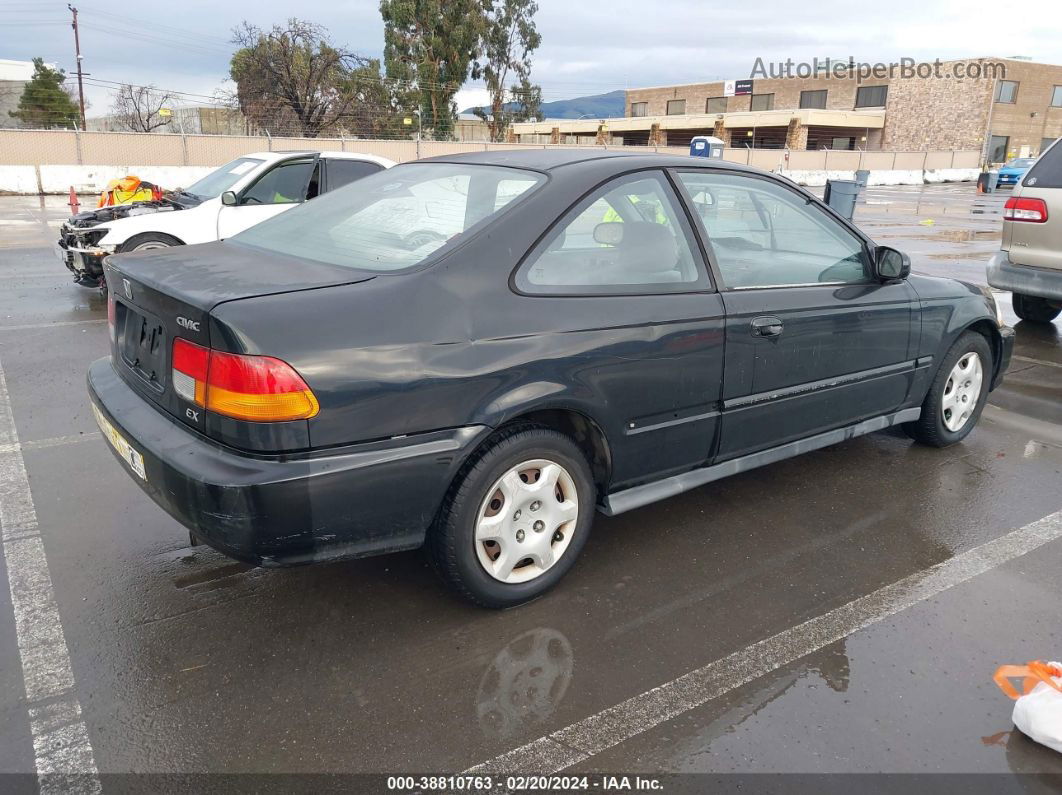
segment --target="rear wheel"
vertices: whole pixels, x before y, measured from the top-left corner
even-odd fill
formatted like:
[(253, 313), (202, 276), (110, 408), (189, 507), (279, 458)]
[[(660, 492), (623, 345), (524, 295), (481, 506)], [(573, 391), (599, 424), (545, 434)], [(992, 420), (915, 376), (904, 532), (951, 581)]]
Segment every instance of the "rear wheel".
[(119, 246), (119, 253), (136, 252), (170, 247), (182, 245), (181, 241), (174, 237), (163, 233), (150, 232), (133, 236)]
[(1013, 309), (1020, 319), (1031, 322), (1047, 323), (1052, 321), (1062, 312), (1062, 308), (1041, 297), (1028, 296), (1014, 293), (1012, 300)]
[(559, 581), (572, 566), (588, 536), (593, 517), (596, 493), (589, 465), (576, 444), (565, 435), (549, 429), (523, 427), (498, 436), (458, 478), (428, 536), (426, 548), (437, 571), (448, 584), (465, 597), (482, 606), (498, 608), (514, 606), (540, 596)]
[(904, 425), (905, 431), (914, 439), (924, 444), (936, 447), (945, 447), (960, 441), (970, 433), (982, 414), (993, 372), (993, 360), (989, 344), (981, 334), (967, 331), (963, 333), (945, 356), (923, 403), (920, 420)]

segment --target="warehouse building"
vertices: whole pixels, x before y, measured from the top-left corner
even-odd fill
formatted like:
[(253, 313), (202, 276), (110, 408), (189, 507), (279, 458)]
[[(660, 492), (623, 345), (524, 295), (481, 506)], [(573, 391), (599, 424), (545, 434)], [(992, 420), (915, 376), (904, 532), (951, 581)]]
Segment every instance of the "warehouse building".
[(31, 80), (34, 73), (34, 66), (32, 62), (0, 59), (0, 128), (10, 128), (19, 126), (19, 120), (11, 116), (11, 112), (17, 111), (20, 99), (26, 84)]
[(1036, 154), (1062, 133), (1062, 66), (1035, 62), (1020, 58), (980, 58), (931, 64), (935, 70), (883, 69), (873, 74), (860, 74), (858, 65), (833, 62), (816, 66), (809, 76), (780, 76), (627, 90), (625, 116), (620, 119), (534, 122), (513, 125), (513, 134), (521, 142), (609, 143), (631, 145), (687, 146), (694, 135), (715, 135), (731, 147), (802, 149), (921, 151), (980, 150), (989, 162)]

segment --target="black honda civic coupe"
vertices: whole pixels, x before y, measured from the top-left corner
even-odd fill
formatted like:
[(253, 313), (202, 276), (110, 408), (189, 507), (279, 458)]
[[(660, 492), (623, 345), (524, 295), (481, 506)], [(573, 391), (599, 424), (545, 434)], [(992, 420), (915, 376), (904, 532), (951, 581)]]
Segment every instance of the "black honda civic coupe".
[(444, 580), (478, 604), (504, 608), (538, 596), (567, 574), (587, 540), (595, 512), (622, 513), (738, 472), (898, 424), (920, 443), (945, 447), (969, 434), (1009, 362), (1014, 339), (989, 292), (958, 281), (912, 275), (906, 255), (874, 242), (807, 192), (781, 177), (722, 161), (589, 150), (537, 149), (436, 158), (398, 165), (220, 242), (108, 258), (110, 357), (94, 362), (87, 376), (94, 414), (111, 446), (140, 487), (200, 540), (239, 560), (265, 566), (300, 564), (425, 547)]

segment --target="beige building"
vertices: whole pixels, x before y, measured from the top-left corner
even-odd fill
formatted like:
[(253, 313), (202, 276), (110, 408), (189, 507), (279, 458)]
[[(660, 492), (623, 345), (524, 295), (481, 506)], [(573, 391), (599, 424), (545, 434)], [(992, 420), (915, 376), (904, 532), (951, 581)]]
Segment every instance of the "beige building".
[(807, 77), (769, 77), (627, 90), (625, 116), (621, 119), (541, 122), (513, 125), (518, 140), (530, 142), (609, 143), (635, 145), (687, 146), (694, 135), (715, 135), (731, 147), (763, 148), (918, 151), (981, 150), (990, 162), (1000, 162), (1011, 157), (1039, 153), (1047, 143), (1062, 134), (1062, 66), (1011, 58), (981, 58), (924, 65), (921, 75), (883, 67), (878, 72), (857, 77), (857, 68), (840, 63)]

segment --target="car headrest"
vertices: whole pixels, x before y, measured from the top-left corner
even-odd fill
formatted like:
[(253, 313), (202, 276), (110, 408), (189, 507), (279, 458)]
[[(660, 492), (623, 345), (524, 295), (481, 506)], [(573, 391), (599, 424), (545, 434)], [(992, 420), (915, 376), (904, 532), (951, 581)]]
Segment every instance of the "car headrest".
[(622, 241), (616, 248), (621, 265), (644, 268), (649, 263), (658, 264), (664, 267), (673, 267), (677, 260), (678, 249), (674, 234), (669, 227), (661, 224), (648, 222), (632, 222), (624, 224)]

